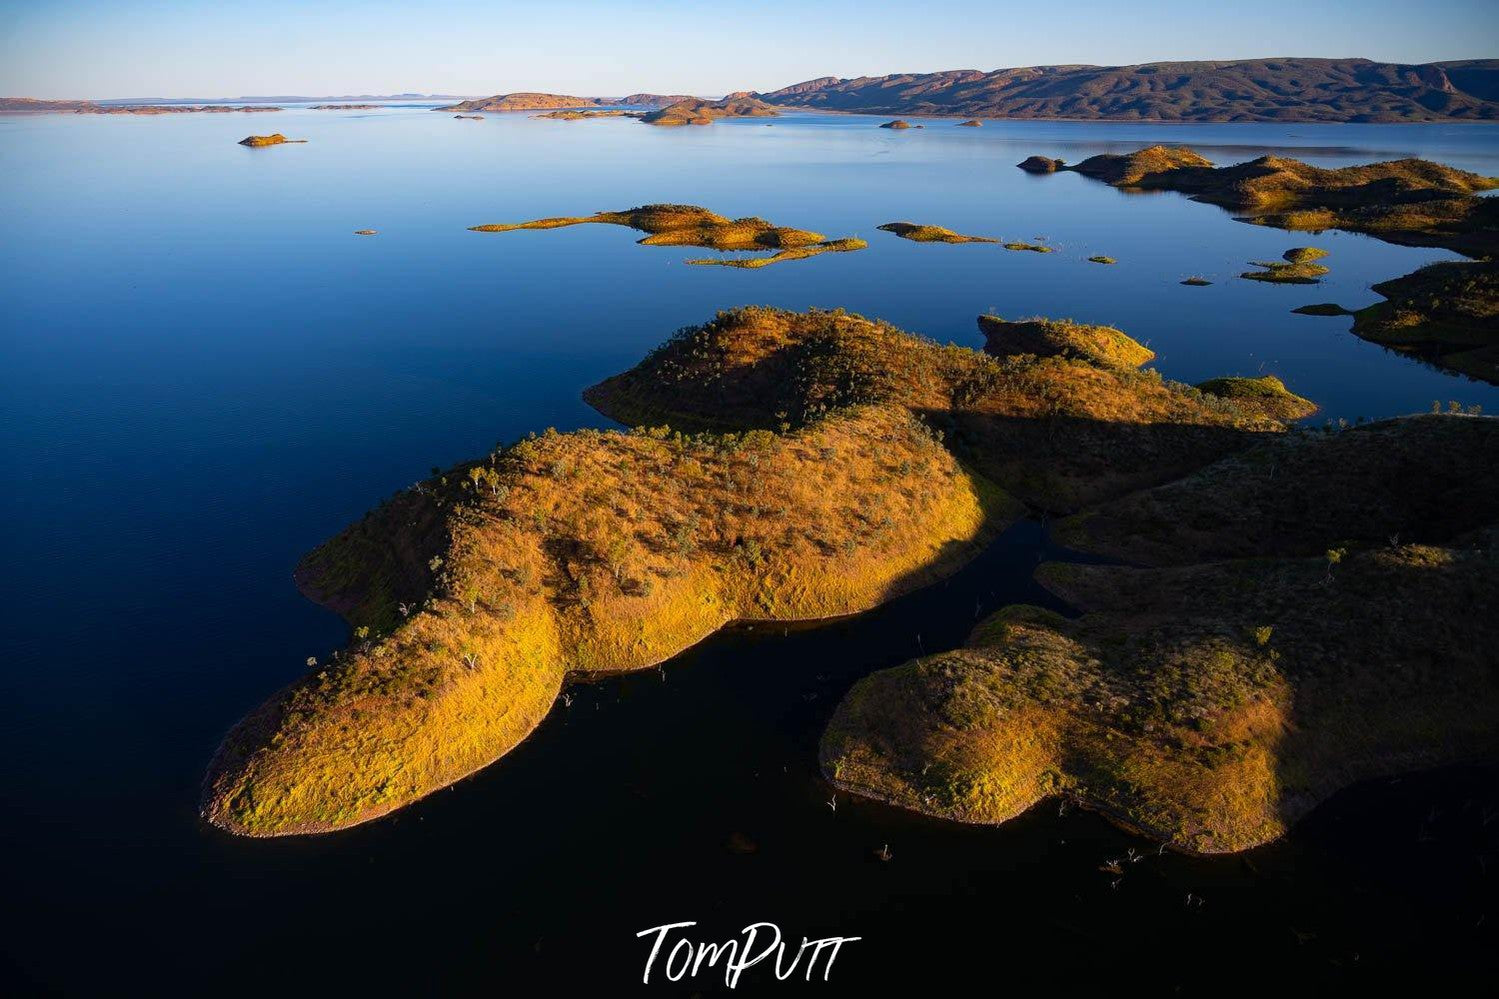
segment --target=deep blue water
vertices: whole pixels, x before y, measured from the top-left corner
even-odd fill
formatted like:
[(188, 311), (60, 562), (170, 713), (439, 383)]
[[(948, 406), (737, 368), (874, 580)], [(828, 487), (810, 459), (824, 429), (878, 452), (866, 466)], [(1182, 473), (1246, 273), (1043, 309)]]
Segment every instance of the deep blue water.
[[(195, 816), (198, 779), (219, 737), (238, 716), (345, 640), (342, 622), (297, 595), (288, 574), (301, 553), (425, 472), (534, 429), (604, 424), (577, 396), (584, 386), (630, 365), (673, 330), (736, 304), (846, 307), (943, 340), (976, 345), (975, 315), (1054, 315), (1115, 324), (1153, 347), (1168, 378), (1273, 372), (1335, 419), (1410, 413), (1447, 398), (1499, 412), (1499, 389), (1439, 372), (1351, 337), (1347, 320), (1291, 316), (1306, 302), (1371, 303), (1369, 285), (1450, 255), (1335, 232), (1315, 237), (1253, 227), (1175, 195), (1128, 196), (1075, 175), (1031, 178), (1012, 166), (1031, 152), (1068, 158), (1179, 141), (1222, 163), (1278, 151), (1328, 166), (1413, 155), (1499, 175), (1499, 128), (1480, 126), (1177, 126), (1004, 123), (891, 132), (866, 117), (795, 115), (666, 131), (625, 120), (548, 122), (507, 114), (472, 123), (416, 107), (361, 113), (287, 111), (272, 115), (0, 116), (0, 555), (0, 799), (11, 926), (0, 949), (19, 982), (74, 993), (486, 987), (530, 995), (537, 981), (625, 990), (645, 959), (634, 932), (662, 922), (697, 918), (721, 939), (752, 920), (777, 920), (790, 934), (859, 933), (833, 983), (953, 980), (981, 954), (1004, 967), (1195, 987), (1198, 970), (1255, 955), (1251, 972), (1337, 981), (1398, 966), (1468, 967), (1495, 942), (1496, 772), (1482, 767), (1363, 787), (1330, 802), (1285, 841), (1240, 859), (1153, 858), (1114, 890), (1096, 865), (1140, 842), (1091, 817), (1044, 807), (1001, 829), (960, 828), (849, 801), (832, 814), (815, 771), (815, 739), (842, 690), (863, 673), (962, 639), (978, 607), (1039, 597), (1028, 571), (1046, 550), (1041, 528), (1025, 524), (953, 582), (858, 619), (787, 634), (727, 633), (667, 669), (590, 687), (504, 762), (390, 821), (316, 840), (247, 843), (202, 828)], [(626, 207), (669, 200), (870, 241), (869, 249), (751, 271), (683, 266), (703, 250), (634, 246), (639, 234), (613, 227), (476, 235), (467, 225)], [(1306, 243), (1331, 251), (1322, 288), (1277, 287), (1235, 279), (1246, 264)], [(906, 242), (874, 228), (898, 219), (1055, 245), (1050, 255)], [(234, 144), (246, 134), (278, 130), (309, 143), (254, 151)], [(736, 831), (760, 846), (748, 857), (723, 848)], [(870, 860), (888, 842), (896, 860)]]

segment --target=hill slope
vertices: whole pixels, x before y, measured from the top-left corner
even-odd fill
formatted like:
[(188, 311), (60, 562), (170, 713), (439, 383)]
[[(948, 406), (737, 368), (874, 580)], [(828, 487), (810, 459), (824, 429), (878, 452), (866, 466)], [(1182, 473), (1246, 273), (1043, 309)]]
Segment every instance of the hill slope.
[(1111, 67), (1068, 65), (1000, 69), (990, 72), (968, 70), (846, 79), (824, 77), (756, 96), (775, 105), (868, 113), (1045, 118), (1189, 121), (1313, 121), (1374, 122), (1462, 120), (1499, 120), (1499, 59), (1407, 65), (1356, 59), (1287, 58), (1217, 62), (1180, 62)]

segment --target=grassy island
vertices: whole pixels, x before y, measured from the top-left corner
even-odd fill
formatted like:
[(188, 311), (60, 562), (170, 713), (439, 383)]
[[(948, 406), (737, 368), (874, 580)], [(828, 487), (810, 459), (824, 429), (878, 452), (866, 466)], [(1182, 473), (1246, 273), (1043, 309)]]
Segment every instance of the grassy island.
[(642, 206), (621, 212), (602, 212), (591, 216), (548, 218), (519, 223), (493, 224), (470, 227), (475, 232), (505, 232), (527, 229), (553, 229), (582, 224), (606, 224), (626, 226), (649, 234), (637, 242), (643, 245), (668, 246), (698, 246), (722, 251), (779, 250), (775, 255), (750, 260), (690, 261), (694, 263), (722, 263), (730, 266), (754, 268), (789, 259), (801, 259), (825, 252), (845, 252), (864, 248), (868, 244), (858, 239), (827, 240), (821, 233), (773, 225), (757, 217), (730, 219), (696, 206), (659, 204)]
[(890, 232), (902, 238), (917, 242), (938, 242), (954, 244), (961, 243), (999, 243), (997, 239), (986, 237), (963, 235), (939, 226), (918, 224), (907, 222), (890, 222), (876, 227), (880, 230)]
[[(1126, 155), (1103, 154), (1067, 168), (1124, 189), (1177, 191), (1198, 200), (1245, 213), (1239, 221), (1296, 231), (1342, 230), (1365, 233), (1396, 244), (1446, 248), (1478, 259), (1473, 263), (1441, 264), (1375, 287), (1390, 300), (1359, 312), (1353, 327), (1354, 334), (1483, 380), (1499, 383), (1499, 244), (1499, 199), (1477, 195), (1499, 187), (1499, 180), (1414, 158), (1332, 169), (1315, 167), (1293, 159), (1269, 156), (1227, 167), (1216, 167), (1190, 149), (1155, 146)], [(1244, 278), (1275, 283), (1316, 284), (1328, 268), (1316, 262), (1327, 253), (1313, 246), (1287, 250), (1284, 262), (1255, 263), (1261, 270), (1242, 273)], [(1345, 311), (1324, 303), (1305, 314), (1338, 315)], [(1208, 284), (1192, 279), (1183, 284)]]
[(1499, 599), (1499, 498), (1492, 481), (1499, 456), (1499, 420), (1454, 416), (1388, 421), (1335, 434), (1283, 437), (1223, 460), (1184, 480), (1112, 504), (1062, 525), (1062, 539), (1137, 559), (1144, 567), (1044, 564), (1037, 578), (1084, 613), (1074, 620), (1037, 608), (1011, 606), (979, 625), (967, 647), (868, 676), (850, 691), (830, 723), (820, 748), (824, 773), (842, 788), (924, 812), (970, 822), (1002, 822), (1058, 793), (1179, 850), (1201, 853), (1237, 852), (1274, 839), (1331, 792), (1361, 779), (1464, 758), (1499, 744), (1499, 692), (1491, 650), (1499, 643), (1499, 617), (1465, 611)]
[(253, 135), (240, 140), (238, 144), (249, 147), (264, 147), (282, 144), (304, 143), (308, 140), (297, 140), (289, 139), (279, 132), (268, 135)]
[(344, 614), (355, 630), (353, 644), (257, 709), (230, 732), (210, 765), (201, 809), (210, 822), (235, 833), (258, 836), (322, 832), (374, 819), (486, 766), (522, 740), (548, 712), (568, 676), (638, 669), (661, 662), (731, 621), (823, 618), (862, 610), (950, 572), (1024, 510), (1017, 497), (1035, 496), (1054, 509), (1169, 480), (1281, 430), (1281, 425), (1147, 373), (1055, 357), (999, 357), (930, 341), (846, 313), (740, 309), (679, 333), (634, 368), (589, 390), (588, 401), (615, 419), (657, 427), (629, 432), (546, 432), (435, 475), (400, 494), (306, 557), (295, 574), (302, 591)]
[(779, 113), (774, 108), (756, 99), (743, 96), (734, 96), (718, 101), (711, 101), (695, 98), (683, 100), (656, 111), (645, 114), (640, 119), (643, 123), (660, 126), (708, 125), (717, 120), (725, 118), (758, 117), (776, 117)]
[(1063, 160), (1044, 157), (1037, 155), (1032, 155), (1016, 165), (1023, 171), (1040, 174), (1056, 172), (1065, 168), (1066, 164)]
[(560, 110), (531, 116), (538, 119), (571, 121), (613, 117), (636, 118), (641, 118), (645, 117), (645, 112), (621, 110)]

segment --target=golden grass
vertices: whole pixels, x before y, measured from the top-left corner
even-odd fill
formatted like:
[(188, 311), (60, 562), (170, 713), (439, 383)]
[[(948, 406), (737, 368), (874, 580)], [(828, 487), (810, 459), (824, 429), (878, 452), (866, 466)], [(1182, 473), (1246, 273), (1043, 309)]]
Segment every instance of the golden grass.
[(906, 222), (890, 222), (876, 227), (880, 230), (890, 232), (905, 239), (918, 242), (940, 242), (953, 244), (964, 243), (998, 243), (997, 239), (986, 237), (962, 235), (944, 227)]
[(849, 404), (898, 405), (917, 413), (945, 434), (944, 443), (972, 468), (1011, 493), (1045, 510), (1064, 511), (1181, 475), (1284, 426), (1253, 409), (1162, 380), (1158, 374), (1062, 356), (994, 356), (917, 337), (889, 325), (838, 310), (792, 313), (764, 307), (725, 311), (710, 323), (684, 330), (634, 368), (589, 390), (585, 398), (609, 415), (629, 424), (669, 423), (687, 430), (793, 427)]
[(274, 133), (269, 135), (252, 135), (240, 140), (238, 144), (250, 147), (263, 147), (284, 144), (304, 143), (308, 140), (290, 140), (280, 133)]
[(356, 629), (354, 644), (243, 720), (225, 739), (205, 782), (203, 814), (225, 830), (260, 836), (321, 832), (377, 818), (486, 765), (521, 741), (543, 719), (569, 673), (605, 673), (658, 664), (733, 620), (798, 620), (854, 613), (950, 572), (1023, 510), (1007, 489), (993, 485), (987, 469), (1058, 505), (1156, 482), (1248, 444), (1281, 426), (1147, 373), (1058, 358), (998, 358), (929, 341), (846, 313), (740, 309), (679, 333), (634, 369), (591, 389), (587, 398), (605, 413), (658, 430), (549, 432), (451, 470), (400, 494), (306, 558), (296, 574), (303, 591), (343, 613)]
[(1290, 423), (1311, 415), (1319, 409), (1316, 404), (1289, 391), (1280, 379), (1271, 374), (1257, 377), (1220, 377), (1199, 383), (1196, 388), (1205, 394), (1233, 400), (1245, 408), (1257, 411), (1270, 418)]
[(739, 267), (755, 268), (786, 260), (803, 259), (824, 252), (846, 252), (866, 248), (867, 242), (854, 238), (828, 240), (820, 233), (775, 225), (756, 217), (729, 219), (697, 206), (665, 204), (643, 206), (620, 212), (601, 212), (587, 217), (554, 217), (518, 223), (489, 224), (470, 227), (471, 232), (505, 232), (529, 229), (554, 229), (583, 224), (621, 225), (647, 233), (639, 244), (658, 246), (698, 246), (722, 251), (777, 250), (777, 254), (753, 260), (691, 260), (693, 264), (711, 263)]
[(1499, 696), (1489, 652), (1499, 640), (1499, 618), (1452, 611), (1499, 595), (1499, 566), (1480, 542), (1447, 549), (1412, 545), (1356, 552), (1331, 569), (1325, 558), (1251, 560), (1162, 569), (1047, 564), (1039, 571), (1042, 582), (1088, 613), (1073, 621), (1036, 608), (1010, 607), (980, 626), (968, 648), (923, 659), (860, 680), (838, 708), (821, 742), (822, 769), (837, 785), (920, 811), (968, 822), (1002, 822), (1052, 794), (1063, 794), (1179, 850), (1201, 853), (1234, 852), (1273, 840), (1327, 795), (1360, 779), (1461, 758), (1499, 745)]
[(1007, 321), (995, 316), (979, 316), (979, 330), (986, 338), (985, 351), (996, 356), (1024, 355), (1057, 356), (1086, 360), (1105, 367), (1136, 368), (1155, 358), (1155, 353), (1117, 329), (1109, 326), (1082, 324), (1073, 321), (1038, 318), (1016, 321)]
[[(919, 422), (899, 410), (854, 408), (784, 437), (769, 433), (688, 438), (668, 432), (546, 434), (449, 473), (392, 502), (309, 557), (304, 586), (331, 603), (345, 602), (351, 621), (396, 621), (390, 630), (364, 641), (278, 696), (229, 735), (211, 770), (203, 810), (210, 821), (240, 834), (271, 835), (324, 831), (375, 818), (486, 765), (523, 739), (547, 713), (567, 672), (598, 673), (642, 668), (660, 662), (733, 620), (795, 620), (855, 613), (951, 570), (1017, 510), (1010, 501), (960, 467)], [(390, 566), (402, 560), (431, 567), (427, 598), (421, 579), (390, 582)], [(422, 511), (441, 528), (418, 530), (409, 525)], [(394, 606), (403, 585), (412, 595), (407, 617)]]

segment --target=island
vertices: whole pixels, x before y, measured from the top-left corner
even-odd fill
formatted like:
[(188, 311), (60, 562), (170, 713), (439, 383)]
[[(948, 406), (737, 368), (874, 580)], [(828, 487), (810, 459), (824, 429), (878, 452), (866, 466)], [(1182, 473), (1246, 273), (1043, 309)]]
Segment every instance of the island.
[(997, 239), (986, 237), (962, 235), (943, 227), (905, 222), (891, 222), (877, 226), (879, 230), (890, 232), (902, 238), (917, 242), (970, 243), (999, 243)]
[(467, 113), (482, 112), (499, 112), (586, 108), (601, 105), (600, 99), (532, 92), (516, 92), (463, 101), (433, 108), (434, 111)]
[(358, 110), (373, 110), (381, 108), (383, 105), (369, 104), (320, 104), (312, 105), (308, 110), (339, 110), (343, 111)]
[(648, 234), (637, 243), (656, 246), (695, 246), (724, 251), (778, 250), (776, 254), (751, 260), (694, 260), (689, 263), (724, 263), (730, 266), (754, 268), (781, 261), (806, 258), (824, 252), (845, 252), (864, 248), (868, 244), (858, 239), (827, 240), (821, 233), (775, 225), (756, 217), (731, 219), (692, 205), (657, 204), (636, 207), (622, 212), (601, 212), (591, 216), (546, 218), (524, 222), (489, 224), (470, 227), (470, 231), (491, 233), (533, 229), (544, 230), (583, 224), (622, 225)]
[(882, 124), (878, 127), (886, 129), (899, 130), (909, 129), (915, 127), (923, 127), (919, 125), (913, 126), (908, 122), (903, 119), (896, 119)]
[[(1374, 287), (1390, 300), (1359, 311), (1352, 326), (1356, 335), (1488, 382), (1499, 384), (1499, 235), (1499, 199), (1479, 195), (1499, 187), (1498, 180), (1416, 158), (1331, 169), (1315, 167), (1293, 159), (1270, 156), (1220, 168), (1190, 149), (1157, 145), (1128, 154), (1101, 154), (1060, 170), (1070, 170), (1126, 190), (1173, 191), (1239, 213), (1238, 221), (1294, 231), (1320, 232), (1331, 228), (1363, 233), (1400, 245), (1442, 247), (1477, 259), (1472, 262), (1443, 263)], [(1252, 280), (1313, 285), (1328, 270), (1316, 261), (1327, 254), (1318, 247), (1298, 247), (1286, 252), (1284, 262), (1258, 263), (1262, 270), (1241, 275)], [(1351, 314), (1329, 302), (1302, 309), (1304, 314), (1330, 316)], [(1184, 284), (1207, 284), (1206, 279), (1189, 279)]]
[(719, 101), (711, 101), (695, 98), (682, 101), (644, 115), (640, 119), (643, 123), (659, 126), (707, 125), (721, 119), (749, 117), (775, 117), (780, 113), (763, 102), (749, 97), (732, 95)]
[(1028, 157), (1017, 165), (1020, 169), (1029, 173), (1035, 173), (1039, 174), (1052, 173), (1064, 168), (1066, 164), (1063, 160), (1035, 155)]
[(983, 122), (976, 119), (971, 119), (958, 123), (958, 127), (982, 127)]
[(847, 78), (821, 77), (755, 96), (776, 106), (870, 114), (910, 114), (989, 118), (1185, 122), (1374, 122), (1499, 120), (1499, 59), (1480, 59), (1410, 65), (1378, 62), (1365, 59), (1278, 58), (1225, 61), (1192, 61), (1116, 66), (1068, 65), (1003, 68), (988, 72), (969, 70)]
[(1283, 423), (1133, 368), (1065, 357), (1003, 356), (936, 343), (840, 310), (798, 313), (748, 307), (679, 332), (634, 368), (587, 391), (588, 402), (637, 431), (548, 431), (450, 468), (402, 492), (302, 560), (294, 576), (303, 592), (344, 614), (354, 629), (351, 645), (249, 714), (224, 738), (205, 779), (202, 812), (210, 823), (240, 835), (276, 836), (330, 831), (377, 819), (502, 757), (540, 723), (570, 675), (582, 677), (654, 666), (735, 620), (792, 621), (851, 614), (950, 574), (1030, 506), (1062, 512), (1167, 482), (1286, 430)]
[(532, 118), (558, 120), (582, 120), (613, 117), (644, 118), (644, 112), (614, 109), (610, 110), (582, 110), (566, 109), (533, 115)]
[(1252, 265), (1262, 269), (1240, 274), (1242, 278), (1273, 283), (1296, 284), (1319, 284), (1322, 276), (1329, 272), (1328, 267), (1314, 262), (1327, 256), (1327, 251), (1313, 247), (1298, 247), (1285, 251), (1282, 261), (1251, 261)]
[(309, 140), (299, 140), (289, 139), (279, 132), (268, 135), (252, 135), (240, 140), (238, 144), (250, 147), (263, 147), (286, 144), (304, 143)]

